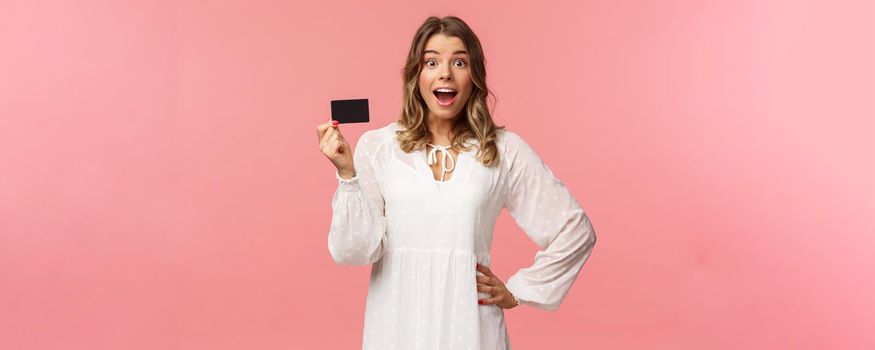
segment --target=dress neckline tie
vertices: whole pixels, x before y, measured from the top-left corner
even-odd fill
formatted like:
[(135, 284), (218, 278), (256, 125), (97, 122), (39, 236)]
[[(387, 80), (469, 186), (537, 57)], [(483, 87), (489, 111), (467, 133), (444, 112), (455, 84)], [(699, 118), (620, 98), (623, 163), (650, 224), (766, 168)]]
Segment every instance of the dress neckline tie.
[[(440, 152), (442, 156), (442, 162), (441, 166), (442, 170), (441, 179), (440, 181), (443, 182), (446, 172), (451, 171), (455, 168), (455, 161), (449, 151), (449, 147), (445, 146), (428, 143), (428, 145), (433, 146), (432, 150), (428, 153), (427, 160), (429, 165), (434, 165), (437, 161), (437, 152)], [(448, 155), (453, 166), (447, 167), (447, 161)]]

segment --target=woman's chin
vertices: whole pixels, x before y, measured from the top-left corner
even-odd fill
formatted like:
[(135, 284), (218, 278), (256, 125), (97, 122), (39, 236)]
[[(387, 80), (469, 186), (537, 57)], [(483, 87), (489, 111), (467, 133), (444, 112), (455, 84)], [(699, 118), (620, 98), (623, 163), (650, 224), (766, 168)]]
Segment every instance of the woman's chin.
[(434, 118), (441, 120), (451, 121), (460, 115), (460, 113), (456, 112), (457, 113), (453, 113), (450, 111), (441, 111), (435, 112), (433, 111), (429, 114)]
[(430, 101), (427, 105), (428, 109), (427, 114), (429, 118), (433, 118), (450, 121), (461, 115), (462, 108), (450, 108), (441, 106), (434, 101)]

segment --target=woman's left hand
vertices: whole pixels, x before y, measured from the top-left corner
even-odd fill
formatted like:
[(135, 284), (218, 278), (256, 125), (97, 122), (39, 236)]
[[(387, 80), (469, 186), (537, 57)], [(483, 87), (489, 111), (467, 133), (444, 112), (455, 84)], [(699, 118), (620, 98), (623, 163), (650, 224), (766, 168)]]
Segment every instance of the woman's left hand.
[(516, 302), (511, 292), (506, 288), (504, 284), (488, 267), (478, 264), (477, 265), (476, 270), (486, 275), (484, 276), (477, 276), (476, 279), (478, 292), (483, 292), (492, 294), (493, 298), (477, 300), (480, 305), (490, 304), (495, 304), (504, 309), (509, 309), (517, 306)]

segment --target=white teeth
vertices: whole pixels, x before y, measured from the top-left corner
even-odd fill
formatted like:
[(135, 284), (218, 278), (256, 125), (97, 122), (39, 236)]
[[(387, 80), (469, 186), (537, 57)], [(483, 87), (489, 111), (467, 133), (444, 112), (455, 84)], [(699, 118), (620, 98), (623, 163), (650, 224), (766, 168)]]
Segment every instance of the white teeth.
[(437, 92), (455, 92), (455, 90), (444, 88), (440, 88), (435, 90)]

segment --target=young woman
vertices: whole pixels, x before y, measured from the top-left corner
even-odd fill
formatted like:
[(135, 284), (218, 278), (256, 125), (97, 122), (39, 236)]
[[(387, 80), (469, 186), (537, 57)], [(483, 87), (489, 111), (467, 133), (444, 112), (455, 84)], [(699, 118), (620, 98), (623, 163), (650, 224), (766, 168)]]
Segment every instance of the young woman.
[[(328, 122), (316, 127), (321, 151), (335, 164), (338, 187), (332, 199), (332, 220), (328, 237), (329, 253), (339, 265), (372, 265), (367, 301), (363, 339), (363, 349), (511, 349), (502, 311), (522, 304), (549, 311), (557, 309), (592, 251), (596, 237), (590, 221), (573, 196), (525, 141), (519, 135), (494, 124), (488, 109), (485, 61), (479, 39), (461, 19), (429, 17), (415, 34), (404, 69), (403, 111), (397, 121), (363, 133), (353, 151), (336, 123)], [(534, 257), (534, 264), (509, 277), (506, 284), (489, 269), (494, 224), (502, 208), (507, 208), (514, 220), (541, 249)]]

